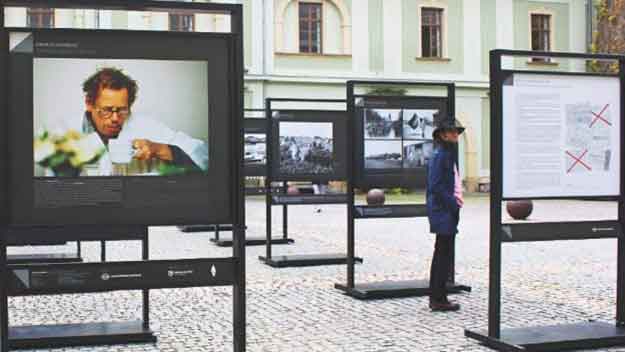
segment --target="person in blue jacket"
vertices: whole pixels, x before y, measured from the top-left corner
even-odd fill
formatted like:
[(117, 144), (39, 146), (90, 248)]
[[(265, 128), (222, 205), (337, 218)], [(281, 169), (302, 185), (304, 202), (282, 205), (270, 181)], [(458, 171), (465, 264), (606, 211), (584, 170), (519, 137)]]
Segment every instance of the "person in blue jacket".
[(434, 152), (428, 166), (427, 191), (427, 210), (431, 233), (436, 234), (435, 248), (431, 266), (430, 279), (430, 285), (431, 293), (429, 306), (432, 311), (458, 311), (461, 305), (448, 301), (446, 286), (451, 268), (454, 239), (458, 231), (459, 215), (463, 202), (461, 181), (457, 164), (457, 145), (459, 136), (464, 130), (464, 128), (450, 121), (438, 123), (433, 133), (433, 137), (435, 145)]

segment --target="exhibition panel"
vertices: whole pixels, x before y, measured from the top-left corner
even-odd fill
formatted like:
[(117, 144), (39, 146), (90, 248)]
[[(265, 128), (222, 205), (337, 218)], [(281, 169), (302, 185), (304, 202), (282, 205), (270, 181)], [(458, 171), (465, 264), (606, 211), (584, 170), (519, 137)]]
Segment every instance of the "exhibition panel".
[[(625, 208), (623, 168), (625, 164), (622, 137), (625, 133), (625, 111), (623, 107), (623, 89), (625, 85), (625, 57), (616, 55), (601, 55), (577, 53), (556, 53), (504, 50), (492, 50), (490, 54), (491, 117), (491, 180), (488, 327), (487, 331), (465, 330), (465, 335), (499, 351), (555, 351), (600, 348), (625, 344), (625, 240), (623, 236), (623, 222), (625, 218)], [(616, 323), (594, 321), (555, 325), (502, 328), (501, 308), (502, 294), (502, 244), (525, 242), (597, 239), (615, 239), (617, 244)], [(505, 221), (502, 217), (502, 202), (516, 199), (555, 199), (575, 201), (600, 200), (618, 203), (618, 214), (616, 218), (584, 220), (578, 218), (547, 222), (542, 222), (534, 215), (534, 221), (524, 223)], [(530, 57), (542, 60), (577, 60), (585, 70), (578, 72), (562, 70), (528, 71), (513, 69), (503, 63)], [(608, 63), (618, 70), (612, 72), (595, 71), (589, 63), (598, 61)]]
[[(426, 218), (426, 204), (386, 204), (383, 200), (376, 204), (362, 204), (356, 200), (357, 189), (363, 193), (373, 188), (403, 188), (422, 191), (426, 188), (427, 166), (434, 149), (433, 133), (435, 125), (442, 121), (449, 120), (453, 122), (455, 110), (455, 87), (453, 83), (390, 81), (347, 81), (348, 127), (348, 152), (351, 156), (352, 166), (349, 170), (347, 181), (348, 222), (347, 245), (347, 282), (335, 284), (335, 288), (356, 299), (373, 299), (429, 295), (430, 287), (428, 280), (386, 281), (359, 284), (355, 282), (356, 220), (407, 218)], [(452, 259), (447, 289), (450, 293), (470, 291), (471, 287), (455, 283), (455, 258)], [(452, 247), (452, 258), (455, 251)], [(386, 91), (386, 95), (379, 94)]]
[[(233, 350), (239, 352), (245, 351), (245, 249), (243, 149), (243, 88), (242, 5), (186, 2), (97, 0), (6, 1), (0, 6), (0, 106), (0, 157), (7, 162), (0, 164), (1, 221), (0, 274), (5, 285), (0, 286), (0, 352), (15, 348), (50, 348), (85, 345), (155, 342), (157, 337), (150, 328), (149, 289), (226, 286), (233, 288)], [(8, 297), (103, 292), (119, 290), (141, 290), (143, 307), (141, 321), (9, 326)], [(217, 32), (186, 32), (112, 29), (40, 28), (14, 25), (13, 10), (38, 8), (163, 13), (177, 10), (223, 17), (231, 29)], [(233, 228), (233, 254), (227, 258), (149, 260), (148, 226), (191, 224), (230, 223)], [(101, 262), (38, 262), (31, 259), (7, 262), (7, 245), (38, 245), (63, 243), (69, 241), (100, 241)], [(141, 260), (118, 262), (106, 261), (106, 241), (141, 240)]]
[[(347, 151), (347, 118), (345, 112), (345, 100), (335, 99), (301, 99), (275, 98), (266, 100), (267, 138), (268, 153), (267, 158), (267, 177), (265, 182), (267, 243), (265, 256), (259, 256), (260, 260), (273, 267), (316, 266), (346, 264), (346, 255), (339, 253), (334, 254), (280, 255), (273, 254), (270, 241), (272, 234), (272, 206), (277, 205), (287, 206), (304, 205), (345, 204), (347, 199), (345, 194), (326, 190), (330, 181), (345, 181), (351, 163)], [(310, 183), (323, 191), (306, 194), (301, 193), (296, 186), (279, 191), (269, 186), (274, 182), (299, 182)], [(283, 228), (287, 226), (288, 214), (283, 211)], [(356, 261), (363, 262), (360, 257)]]

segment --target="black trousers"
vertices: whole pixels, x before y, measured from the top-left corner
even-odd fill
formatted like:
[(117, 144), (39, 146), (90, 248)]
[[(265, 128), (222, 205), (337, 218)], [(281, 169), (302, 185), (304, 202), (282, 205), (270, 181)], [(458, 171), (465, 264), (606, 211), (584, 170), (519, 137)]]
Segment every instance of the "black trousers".
[(436, 237), (434, 253), (431, 266), (430, 277), (431, 300), (437, 302), (446, 302), (447, 300), (446, 286), (452, 266), (452, 258), (454, 239), (454, 235), (437, 234)]

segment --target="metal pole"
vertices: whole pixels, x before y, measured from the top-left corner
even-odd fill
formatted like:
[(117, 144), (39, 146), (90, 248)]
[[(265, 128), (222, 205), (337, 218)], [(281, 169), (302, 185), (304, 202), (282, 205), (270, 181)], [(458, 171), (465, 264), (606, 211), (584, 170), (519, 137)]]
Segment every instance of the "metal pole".
[(354, 123), (354, 86), (353, 82), (347, 82), (347, 121), (348, 125), (347, 132), (347, 154), (351, 163), (347, 169), (347, 256), (347, 288), (348, 292), (354, 289), (355, 285), (355, 229), (354, 208), (355, 204), (354, 189), (354, 174), (355, 160), (353, 143), (355, 142), (353, 129)]
[(81, 241), (76, 241), (76, 247), (77, 257), (80, 258), (82, 257), (82, 248)]
[[(288, 207), (285, 203), (282, 207), (283, 207), (282, 212), (282, 217), (283, 225), (282, 223), (283, 233), (283, 239), (286, 240), (288, 239)], [(285, 194), (288, 190), (287, 181), (283, 183), (284, 190)]]
[(3, 283), (0, 287), (0, 295), (1, 299), (0, 304), (0, 312), (1, 326), (0, 337), (1, 341), (0, 346), (0, 352), (9, 351), (9, 334), (8, 336), (9, 326), (8, 301), (8, 292), (6, 283), (9, 281), (8, 275), (7, 262), (6, 227), (3, 227), (2, 232), (2, 237), (0, 240), (0, 274), (3, 279)]
[(266, 142), (266, 157), (267, 165), (265, 190), (266, 204), (266, 261), (271, 260), (272, 252), (272, 208), (272, 164), (273, 160), (272, 153), (273, 155), (272, 127), (271, 104), (270, 99), (266, 99)]
[(502, 147), (501, 143), (502, 139), (502, 98), (500, 94), (501, 75), (501, 57), (499, 53), (495, 51), (491, 51), (490, 56), (490, 69), (491, 143), (490, 149), (491, 161), (491, 188), (490, 211), (490, 229), (489, 284), (488, 335), (492, 338), (500, 338), (501, 293), (501, 239), (500, 235), (501, 219), (502, 177)]
[(215, 241), (217, 242), (219, 241), (220, 231), (219, 224), (216, 224), (215, 226), (214, 224)]
[[(0, 285), (0, 352), (5, 352), (9, 351), (9, 338), (8, 334), (9, 328), (8, 299), (7, 284), (8, 280), (7, 255), (7, 250), (6, 239), (8, 227), (8, 198), (3, 196), (3, 201), (1, 207), (4, 211), (1, 212), (2, 226), (0, 236), (0, 279), (3, 281)], [(8, 82), (8, 62), (9, 36), (6, 31), (2, 31), (0, 42), (1, 51), (0, 58), (0, 102), (2, 118), (0, 124), (0, 130), (2, 137), (0, 141), (0, 148), (1, 156), (5, 161), (8, 160), (8, 119), (9, 115), (8, 110), (7, 92)], [(0, 169), (2, 173), (0, 176), (2, 190), (8, 195), (9, 188), (8, 183), (8, 168), (4, 164)], [(0, 5), (0, 28), (4, 29), (5, 10), (4, 6)]]
[[(143, 300), (143, 304), (142, 308), (143, 312), (143, 325), (145, 329), (150, 329), (150, 306), (149, 289), (143, 289), (142, 292)], [(146, 227), (145, 230), (144, 237), (141, 242), (142, 244), (142, 260), (146, 261), (149, 260), (149, 228)]]
[[(625, 149), (621, 142), (620, 169), (621, 176), (620, 179), (620, 195), (618, 205), (618, 219), (621, 225), (621, 232), (617, 239), (617, 282), (616, 317), (617, 325), (621, 326), (625, 326), (625, 241), (623, 231), (625, 228), (625, 196), (623, 193), (625, 190)], [(620, 133), (622, 139), (625, 134), (625, 99), (622, 92), (625, 92), (625, 59), (619, 58), (619, 72), (621, 93), (620, 100)]]
[(234, 74), (235, 78), (233, 84), (234, 89), (233, 112), (235, 117), (233, 124), (234, 139), (232, 149), (237, 163), (232, 163), (234, 180), (232, 192), (234, 200), (232, 212), (234, 216), (232, 233), (233, 247), (233, 257), (237, 260), (235, 285), (233, 287), (233, 346), (234, 352), (244, 352), (246, 348), (246, 286), (245, 271), (246, 265), (245, 244), (246, 238), (245, 231), (245, 196), (244, 191), (245, 187), (244, 172), (244, 133), (243, 94), (244, 86), (243, 37), (243, 10), (242, 5), (237, 5), (231, 13), (231, 31), (235, 35), (233, 52), (237, 53), (235, 60)]
[[(455, 84), (451, 83), (447, 85), (447, 99), (449, 115), (455, 117)], [(455, 236), (452, 241), (451, 251), (450, 258), (451, 263), (450, 268), (448, 275), (448, 283), (455, 285), (455, 268), (456, 240)], [(456, 146), (456, 164), (459, 165), (458, 154), (458, 146)]]
[(100, 240), (101, 248), (101, 262), (105, 262), (106, 260), (106, 241), (102, 240), (101, 242)]

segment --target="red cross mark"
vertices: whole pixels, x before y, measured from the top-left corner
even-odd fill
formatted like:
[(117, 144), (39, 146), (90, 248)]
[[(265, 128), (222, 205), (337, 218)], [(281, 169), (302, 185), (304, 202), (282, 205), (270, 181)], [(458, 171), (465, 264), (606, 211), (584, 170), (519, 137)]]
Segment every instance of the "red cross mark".
[(600, 120), (601, 121), (602, 121), (609, 126), (612, 126), (612, 124), (606, 119), (602, 116), (608, 108), (610, 104), (606, 104), (599, 114), (592, 111), (591, 110), (592, 116), (593, 114), (595, 118), (594, 118), (589, 127), (591, 127), (592, 128), (595, 123)]
[(588, 153), (588, 150), (584, 150), (584, 152), (578, 157), (577, 157), (568, 151), (566, 151), (566, 154), (574, 160), (573, 164), (571, 165), (567, 171), (567, 173), (570, 173), (575, 166), (579, 164), (585, 168), (589, 171), (592, 171), (591, 167), (582, 160), (584, 156)]

